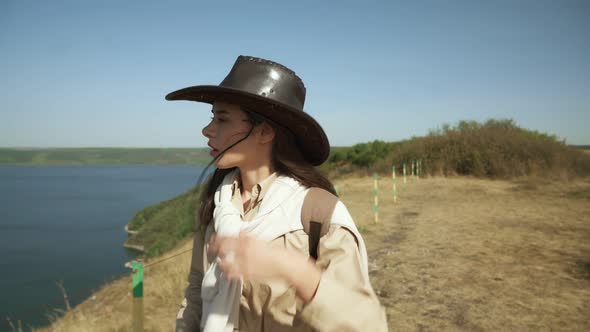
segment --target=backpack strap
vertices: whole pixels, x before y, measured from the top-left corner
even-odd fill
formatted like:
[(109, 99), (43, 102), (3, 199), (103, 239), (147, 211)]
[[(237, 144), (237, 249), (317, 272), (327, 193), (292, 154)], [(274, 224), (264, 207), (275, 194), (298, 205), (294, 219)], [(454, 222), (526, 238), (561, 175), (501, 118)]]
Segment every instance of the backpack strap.
[(318, 256), (318, 251), (319, 241), (321, 236), (320, 232), (321, 234), (322, 223), (313, 221), (310, 221), (310, 229), (308, 234), (309, 242), (309, 256), (314, 258), (314, 260), (317, 260)]
[(317, 187), (313, 187), (308, 190), (305, 197), (301, 212), (301, 220), (303, 227), (309, 238), (309, 256), (317, 260), (319, 253), (318, 251), (320, 238), (328, 232), (332, 215), (335, 207), (339, 200), (338, 197), (327, 191)]

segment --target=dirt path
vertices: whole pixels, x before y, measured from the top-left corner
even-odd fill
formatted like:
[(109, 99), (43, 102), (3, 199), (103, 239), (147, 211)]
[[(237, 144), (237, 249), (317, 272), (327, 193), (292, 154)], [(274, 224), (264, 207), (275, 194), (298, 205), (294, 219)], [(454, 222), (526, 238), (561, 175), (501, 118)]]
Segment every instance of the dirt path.
[(372, 178), (355, 178), (339, 184), (341, 196), (363, 231), (368, 244), (372, 282), (386, 308), (391, 331), (429, 331), (452, 330), (486, 331), (499, 330), (590, 330), (590, 182), (579, 181), (565, 185), (481, 180), (466, 178), (439, 178), (414, 180), (402, 187), (398, 178), (399, 202), (394, 206), (391, 191), (391, 179), (380, 179), (380, 224), (374, 225), (372, 219)]

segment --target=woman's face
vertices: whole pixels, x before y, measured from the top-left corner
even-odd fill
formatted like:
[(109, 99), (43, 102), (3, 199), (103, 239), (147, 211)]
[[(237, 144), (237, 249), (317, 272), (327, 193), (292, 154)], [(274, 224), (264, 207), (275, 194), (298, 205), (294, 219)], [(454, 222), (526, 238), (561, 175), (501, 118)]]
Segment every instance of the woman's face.
[[(202, 129), (202, 134), (209, 139), (208, 144), (211, 149), (210, 155), (215, 158), (218, 153), (222, 151), (234, 143), (240, 140), (247, 135), (252, 125), (248, 120), (247, 113), (241, 110), (238, 105), (224, 102), (214, 102), (212, 110), (212, 121)], [(256, 144), (252, 138), (254, 131), (250, 136), (227, 151), (216, 162), (217, 168), (224, 169), (234, 167), (240, 167), (246, 160), (246, 156), (252, 156), (256, 148)]]

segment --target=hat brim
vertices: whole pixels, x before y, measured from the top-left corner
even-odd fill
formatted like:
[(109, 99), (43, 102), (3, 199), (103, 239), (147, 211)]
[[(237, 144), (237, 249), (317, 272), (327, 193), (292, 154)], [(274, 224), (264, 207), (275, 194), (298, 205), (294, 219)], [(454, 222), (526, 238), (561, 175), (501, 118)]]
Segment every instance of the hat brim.
[(216, 101), (223, 101), (236, 104), (241, 105), (274, 121), (280, 125), (289, 129), (295, 135), (298, 145), (307, 161), (314, 166), (320, 165), (329, 157), (330, 147), (328, 139), (323, 129), (316, 120), (305, 112), (292, 107), (269, 98), (230, 88), (210, 85), (202, 85), (184, 88), (170, 93), (164, 98), (169, 101), (178, 100), (184, 100), (200, 102), (212, 104)]

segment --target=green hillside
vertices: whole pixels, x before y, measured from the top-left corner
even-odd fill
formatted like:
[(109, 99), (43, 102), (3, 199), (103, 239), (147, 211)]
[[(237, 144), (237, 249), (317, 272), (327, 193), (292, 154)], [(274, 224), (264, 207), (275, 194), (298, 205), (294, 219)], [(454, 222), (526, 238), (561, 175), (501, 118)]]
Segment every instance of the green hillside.
[(421, 159), (424, 174), (437, 175), (468, 175), (492, 178), (510, 178), (524, 176), (574, 177), (590, 175), (590, 157), (582, 148), (568, 146), (565, 142), (552, 135), (522, 128), (511, 120), (489, 120), (484, 123), (472, 121), (461, 121), (455, 125), (444, 125), (440, 128), (433, 130), (426, 136), (413, 138), (399, 142), (386, 142), (378, 140), (371, 142), (358, 144), (351, 147), (335, 149), (331, 155), (328, 162), (321, 166), (323, 170), (334, 176), (355, 172), (371, 172), (375, 171), (387, 174), (391, 171), (391, 166), (396, 165), (399, 170), (405, 162), (409, 166), (412, 160)]
[(149, 256), (156, 256), (173, 248), (181, 240), (185, 238), (193, 231), (196, 224), (196, 214), (197, 202), (200, 186), (198, 186), (174, 198), (148, 207), (136, 213), (127, 226), (130, 231), (138, 233), (129, 237), (125, 245), (131, 248), (143, 247), (143, 251)]

